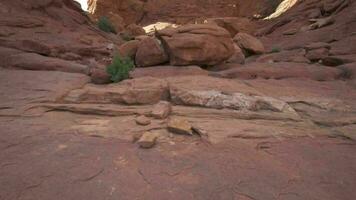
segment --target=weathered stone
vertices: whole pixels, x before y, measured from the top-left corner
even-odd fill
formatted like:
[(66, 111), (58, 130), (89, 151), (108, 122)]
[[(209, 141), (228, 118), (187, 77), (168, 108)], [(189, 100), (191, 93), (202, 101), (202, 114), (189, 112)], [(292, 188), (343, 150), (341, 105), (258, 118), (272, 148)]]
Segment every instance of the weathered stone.
[(265, 96), (256, 96), (248, 95), (241, 93), (225, 94), (219, 91), (214, 90), (206, 91), (187, 90), (176, 88), (171, 89), (171, 95), (172, 101), (176, 104), (180, 105), (195, 106), (199, 106), (218, 109), (224, 109), (222, 108), (237, 110), (241, 110), (258, 111), (267, 110), (275, 112), (280, 112), (295, 113), (294, 109), (287, 104), (287, 103), (280, 100)]
[(229, 33), (224, 29), (216, 25), (204, 24), (193, 24), (191, 25), (186, 25), (176, 28), (169, 28), (158, 31), (158, 35), (161, 39), (169, 55), (171, 65), (214, 65), (220, 63), (229, 59), (232, 55), (234, 51), (233, 43)]
[(165, 65), (161, 66), (157, 66), (140, 68), (136, 68), (132, 71), (130, 73), (130, 77), (135, 78), (143, 77), (147, 76), (159, 78), (163, 78), (179, 76), (185, 76), (204, 75), (208, 75), (208, 71), (203, 69), (198, 66), (186, 66), (182, 67), (178, 66), (168, 66), (170, 65), (164, 66)]
[(151, 116), (157, 119), (163, 119), (167, 118), (170, 114), (172, 109), (172, 107), (170, 103), (166, 101), (161, 101), (155, 105), (154, 106), (152, 110)]
[(140, 43), (140, 41), (136, 40), (132, 40), (123, 44), (118, 48), (118, 52), (120, 56), (125, 57), (129, 57), (133, 59), (134, 59), (139, 45)]
[(126, 80), (116, 84), (103, 85), (88, 85), (81, 89), (71, 91), (65, 99), (65, 100), (69, 102), (81, 103), (104, 103), (125, 104), (132, 105), (153, 104), (157, 103), (161, 100), (167, 99), (169, 94), (167, 82), (163, 80), (150, 77), (143, 77), (139, 78), (130, 80)]
[(145, 35), (145, 30), (140, 26), (136, 24), (129, 24), (129, 25), (125, 27), (125, 32), (131, 36), (135, 37), (136, 36)]
[(284, 51), (277, 48), (274, 50), (281, 51), (279, 52), (275, 52), (267, 54), (262, 55), (257, 58), (256, 61), (257, 62), (271, 63), (276, 62), (284, 62), (303, 63), (310, 63), (310, 61), (306, 58), (304, 57), (306, 53), (307, 52), (303, 49), (299, 49), (288, 51)]
[(239, 17), (222, 17), (218, 18), (208, 18), (205, 22), (205, 23), (210, 24), (215, 24), (225, 29), (230, 32), (231, 37), (233, 37), (239, 32), (252, 33), (255, 27), (254, 22), (247, 18)]
[(0, 62), (0, 66), (7, 67), (7, 68), (11, 67), (29, 70), (54, 71), (59, 71), (75, 73), (89, 74), (89, 67), (85, 65), (80, 64), (70, 61), (49, 57), (43, 56), (39, 54), (33, 53), (21, 53), (19, 54), (13, 54), (6, 58), (5, 62), (1, 63)]
[(138, 46), (138, 47), (135, 58), (136, 65), (139, 67), (143, 67), (152, 66), (164, 63), (168, 61), (168, 57), (162, 46), (160, 41), (155, 38), (147, 38), (143, 40), (142, 40)]
[(283, 32), (283, 35), (295, 35), (298, 31), (298, 29), (292, 28), (293, 29), (289, 29)]
[(90, 73), (91, 81), (96, 84), (106, 84), (111, 83), (110, 75), (107, 73), (105, 68), (103, 67), (94, 67), (90, 69)]
[(310, 25), (309, 28), (310, 29), (312, 30), (317, 29), (333, 24), (335, 21), (335, 19), (331, 16), (329, 17), (317, 19), (310, 19), (309, 21), (314, 23)]
[(245, 51), (245, 55), (247, 56), (255, 54), (261, 54), (265, 52), (265, 50), (264, 46), (261, 41), (254, 37), (248, 34), (244, 33), (239, 33), (234, 37), (234, 41), (238, 44), (239, 47)]
[(321, 42), (315, 42), (310, 44), (309, 44), (305, 46), (305, 49), (308, 50), (313, 50), (323, 48), (331, 49), (330, 48), (331, 45), (329, 43)]
[(151, 124), (151, 120), (145, 116), (140, 116), (136, 118), (135, 119), (136, 124), (146, 126), (150, 124)]
[(134, 133), (132, 136), (131, 141), (132, 143), (136, 143), (142, 136), (144, 133), (140, 132), (138, 133)]
[(193, 135), (192, 131), (192, 127), (190, 123), (187, 120), (179, 118), (173, 118), (168, 121), (167, 128), (170, 132), (177, 134), (189, 135)]
[(236, 44), (234, 44), (234, 49), (235, 49), (234, 53), (229, 59), (228, 61), (227, 59), (227, 63), (236, 63), (243, 64), (245, 61), (245, 56), (243, 52), (240, 47)]
[(159, 134), (152, 132), (145, 132), (140, 138), (137, 142), (138, 145), (142, 148), (152, 148), (156, 143), (157, 137), (158, 139)]
[(321, 48), (317, 49), (311, 50), (307, 52), (306, 57), (307, 58), (311, 61), (318, 61), (328, 56), (329, 54), (329, 50), (326, 48)]
[(295, 78), (299, 78), (317, 80), (335, 80), (340, 76), (341, 70), (330, 67), (327, 67), (315, 64), (313, 65), (304, 63), (282, 62), (276, 62), (274, 63), (250, 63), (243, 66), (245, 67), (237, 67), (222, 71), (218, 72), (211, 73), (212, 76), (228, 78), (251, 79), (263, 78), (264, 79), (278, 79)]

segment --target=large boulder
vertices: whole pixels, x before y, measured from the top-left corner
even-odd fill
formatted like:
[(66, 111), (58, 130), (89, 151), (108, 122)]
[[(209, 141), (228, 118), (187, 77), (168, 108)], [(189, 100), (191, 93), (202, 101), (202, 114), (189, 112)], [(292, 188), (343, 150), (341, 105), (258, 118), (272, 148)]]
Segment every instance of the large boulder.
[(241, 48), (236, 44), (234, 44), (234, 48), (235, 50), (233, 54), (229, 59), (228, 61), (227, 59), (227, 63), (235, 63), (244, 64), (245, 60), (245, 56)]
[(128, 25), (125, 29), (127, 30), (125, 30), (127, 34), (129, 34), (131, 36), (136, 36), (145, 35), (146, 32), (145, 31), (141, 26), (135, 24), (132, 24)]
[(136, 66), (141, 67), (153, 66), (156, 65), (164, 63), (168, 61), (168, 57), (166, 53), (161, 45), (161, 42), (155, 38), (154, 38), (149, 37), (143, 40), (142, 40), (138, 47), (136, 54), (135, 60), (136, 62)]
[(218, 64), (230, 58), (234, 52), (233, 42), (228, 31), (218, 26), (209, 24), (189, 24), (191, 25), (186, 25), (176, 28), (169, 28), (158, 31), (156, 35), (161, 39), (169, 55), (171, 65), (200, 65), (202, 66)]
[(119, 55), (125, 57), (129, 57), (133, 59), (134, 59), (139, 45), (140, 43), (140, 41), (136, 40), (132, 40), (125, 43), (120, 46), (119, 45), (118, 51)]
[(208, 18), (205, 22), (205, 23), (210, 24), (214, 24), (219, 26), (225, 29), (230, 32), (231, 37), (234, 37), (237, 33), (242, 32), (248, 33), (252, 33), (255, 28), (255, 26), (254, 22), (247, 18), (239, 17), (221, 17), (217, 18)]
[(234, 40), (238, 45), (239, 47), (245, 51), (245, 55), (261, 54), (265, 52), (265, 50), (264, 46), (261, 41), (254, 37), (246, 33), (239, 33), (235, 35)]

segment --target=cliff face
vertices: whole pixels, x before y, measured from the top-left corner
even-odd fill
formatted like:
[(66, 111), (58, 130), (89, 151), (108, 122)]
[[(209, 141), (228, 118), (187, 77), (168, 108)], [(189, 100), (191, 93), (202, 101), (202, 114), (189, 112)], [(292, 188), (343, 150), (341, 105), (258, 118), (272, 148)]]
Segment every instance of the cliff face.
[(104, 0), (88, 0), (89, 12), (93, 14), (94, 17), (107, 16), (116, 24), (120, 23), (129, 24), (133, 23), (145, 25), (159, 21), (174, 22), (172, 23), (182, 24), (192, 22), (197, 19), (202, 18), (202, 19), (210, 17), (252, 16), (258, 14), (264, 16), (272, 13), (281, 0), (253, 0), (249, 1), (243, 0)]
[(14, 0), (10, 1), (0, 1), (0, 67), (11, 68), (22, 68), (34, 70), (54, 70), (75, 72), (88, 73), (88, 66), (91, 64), (94, 57), (99, 63), (104, 59), (109, 57), (111, 52), (107, 47), (109, 44), (122, 42), (118, 38), (102, 32), (92, 25), (89, 19), (82, 11), (79, 4), (71, 0)]

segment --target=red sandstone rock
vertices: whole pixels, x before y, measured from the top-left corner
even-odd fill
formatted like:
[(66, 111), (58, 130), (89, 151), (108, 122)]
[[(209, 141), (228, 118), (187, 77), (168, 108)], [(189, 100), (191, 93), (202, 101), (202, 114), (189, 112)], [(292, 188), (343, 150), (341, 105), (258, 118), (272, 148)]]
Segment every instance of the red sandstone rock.
[(155, 38), (150, 38), (143, 39), (138, 45), (138, 46), (135, 58), (135, 62), (137, 67), (144, 67), (158, 65), (164, 63), (168, 61), (168, 57), (167, 54), (163, 48), (161, 42)]
[(145, 76), (161, 78), (171, 77), (178, 76), (191, 76), (204, 75), (208, 75), (208, 71), (204, 70), (198, 66), (186, 66), (182, 67), (178, 66), (153, 66), (155, 67), (136, 68), (130, 73), (130, 77), (134, 78), (145, 77)]
[(298, 78), (303, 78), (322, 81), (333, 80), (338, 79), (341, 74), (341, 70), (330, 67), (328, 67), (317, 65), (313, 65), (302, 63), (296, 63), (281, 62), (277, 63), (251, 63), (244, 66), (230, 69), (216, 73), (212, 73), (213, 76), (224, 77), (228, 78), (251, 79), (261, 78), (268, 79), (275, 79)]
[(131, 57), (129, 58), (135, 59), (135, 57), (138, 47), (140, 43), (140, 41), (136, 40), (132, 40), (123, 44), (118, 48), (118, 52), (120, 56), (127, 57)]
[(167, 52), (168, 52), (171, 65), (214, 65), (227, 60), (231, 57), (234, 51), (233, 43), (229, 33), (224, 29), (215, 25), (203, 24), (205, 25), (187, 25), (176, 28), (167, 28), (157, 32), (162, 41)]
[(238, 45), (239, 47), (245, 51), (245, 55), (249, 56), (250, 55), (257, 54), (261, 54), (265, 52), (265, 50), (264, 46), (261, 41), (260, 41), (256, 38), (248, 34), (244, 33), (238, 33), (238, 34), (234, 36), (234, 40)]

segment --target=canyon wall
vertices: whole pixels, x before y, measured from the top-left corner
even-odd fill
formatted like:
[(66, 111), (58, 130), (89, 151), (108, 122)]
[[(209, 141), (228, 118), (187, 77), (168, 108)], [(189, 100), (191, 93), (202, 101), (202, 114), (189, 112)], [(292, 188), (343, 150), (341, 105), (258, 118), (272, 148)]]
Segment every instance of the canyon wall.
[(248, 1), (244, 0), (104, 0), (88, 0), (89, 12), (93, 14), (94, 18), (97, 18), (101, 16), (107, 16), (116, 24), (120, 23), (126, 25), (133, 23), (144, 25), (150, 24), (158, 21), (173, 22), (171, 23), (183, 24), (206, 18), (213, 17), (249, 16), (258, 15), (265, 16), (274, 12), (275, 9), (282, 0), (252, 0)]

